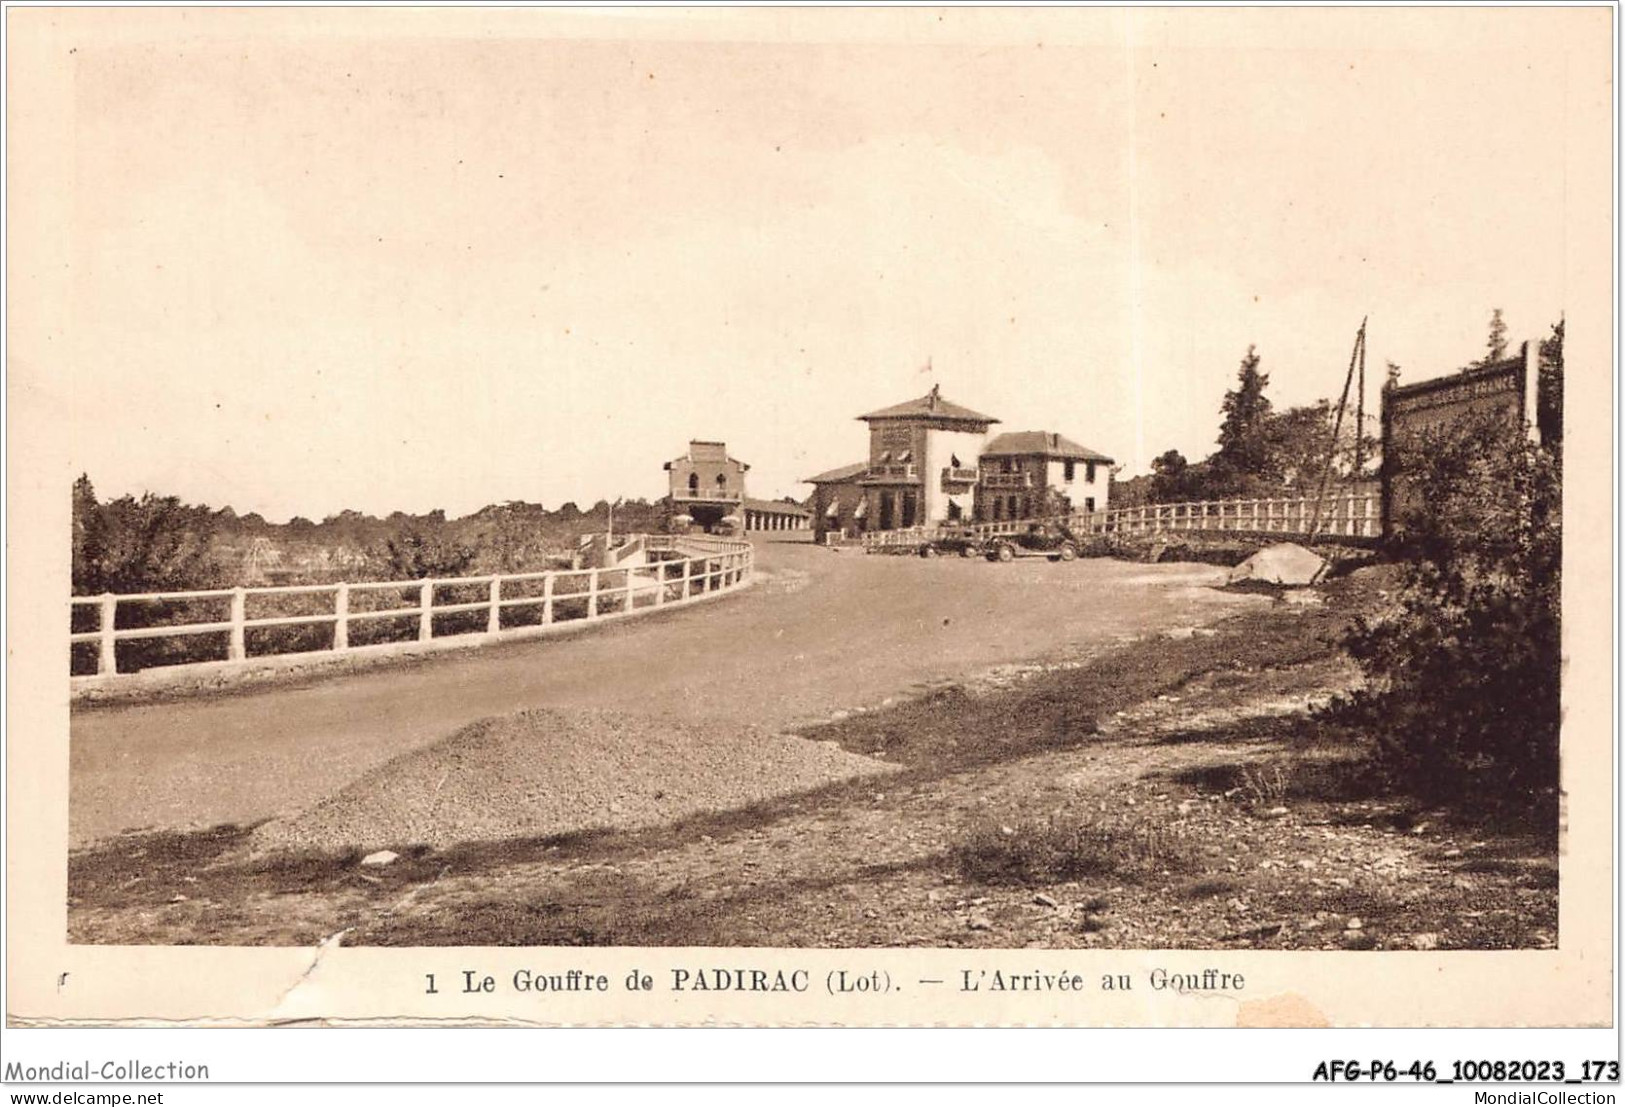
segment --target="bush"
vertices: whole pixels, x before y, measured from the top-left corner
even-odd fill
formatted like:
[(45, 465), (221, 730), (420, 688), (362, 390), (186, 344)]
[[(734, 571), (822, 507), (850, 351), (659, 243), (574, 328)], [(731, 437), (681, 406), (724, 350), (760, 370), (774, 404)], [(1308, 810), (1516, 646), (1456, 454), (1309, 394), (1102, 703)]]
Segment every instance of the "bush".
[(1409, 559), (1393, 609), (1356, 623), (1345, 644), (1367, 676), (1367, 688), (1333, 706), (1339, 721), (1356, 723), (1375, 737), (1380, 765), (1391, 778), (1422, 798), (1484, 807), (1527, 806), (1551, 795), (1558, 781), (1560, 667), (1561, 475), (1559, 457), (1528, 442), (1521, 429), (1494, 418), (1463, 419), (1425, 438), (1403, 456), (1414, 497), (1396, 551)]

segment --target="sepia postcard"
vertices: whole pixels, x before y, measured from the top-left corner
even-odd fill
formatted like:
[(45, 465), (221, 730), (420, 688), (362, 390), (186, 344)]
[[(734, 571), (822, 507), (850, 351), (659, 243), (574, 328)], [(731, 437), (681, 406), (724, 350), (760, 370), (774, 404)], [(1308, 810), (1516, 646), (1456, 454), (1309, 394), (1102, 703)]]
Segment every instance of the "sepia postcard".
[(1614, 1012), (1613, 138), (1612, 8), (1081, 8), (1073, 9), (9, 9), (6, 1021), (12, 1027), (154, 1025), (1600, 1027)]

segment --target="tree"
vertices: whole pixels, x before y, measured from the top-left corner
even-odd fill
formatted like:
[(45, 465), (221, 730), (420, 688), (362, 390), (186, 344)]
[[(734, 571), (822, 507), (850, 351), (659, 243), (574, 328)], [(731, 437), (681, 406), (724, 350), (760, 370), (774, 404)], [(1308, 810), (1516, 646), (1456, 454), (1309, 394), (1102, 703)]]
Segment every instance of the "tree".
[(88, 476), (83, 474), (73, 485), (72, 558), (72, 581), (75, 594), (132, 593), (205, 589), (218, 583), (219, 573), (211, 547), (218, 520), (208, 507), (186, 505), (176, 498), (144, 494), (139, 500), (128, 496), (100, 505)]
[(1566, 321), (1561, 318), (1552, 328), (1552, 334), (1540, 343), (1538, 353), (1538, 378), (1536, 425), (1540, 433), (1543, 445), (1560, 453), (1563, 434), (1564, 341)]
[(1180, 502), (1192, 498), (1189, 477), (1190, 462), (1176, 449), (1169, 449), (1152, 461), (1148, 497), (1154, 503)]
[[(1268, 444), (1269, 460), (1263, 475), (1269, 492), (1289, 492), (1296, 495), (1317, 494), (1322, 476), (1329, 462), (1334, 480), (1346, 480), (1355, 476), (1357, 446), (1367, 458), (1375, 451), (1378, 442), (1368, 434), (1359, 443), (1353, 411), (1346, 411), (1341, 427), (1337, 427), (1336, 413), (1329, 400), (1322, 399), (1311, 405), (1295, 407), (1267, 417), (1263, 434)], [(1336, 442), (1332, 442), (1334, 427), (1338, 430)]]
[(1259, 370), (1260, 358), (1251, 344), (1240, 365), (1236, 388), (1226, 393), (1221, 406), (1223, 416), (1218, 437), (1219, 451), (1210, 459), (1215, 490), (1221, 495), (1244, 495), (1254, 490), (1267, 471), (1270, 455), (1268, 439), (1265, 432), (1266, 422), (1271, 412), (1271, 403), (1264, 393), (1269, 377)]
[(452, 577), (465, 574), (477, 557), (477, 551), (451, 535), (442, 513), (437, 521), (432, 514), (429, 518), (409, 522), (385, 540), (384, 548), (378, 556), (390, 574), (396, 579), (417, 580), (434, 577)]
[(1486, 357), (1478, 364), (1485, 365), (1504, 360), (1507, 352), (1507, 329), (1501, 308), (1495, 308), (1492, 312), (1488, 333)]

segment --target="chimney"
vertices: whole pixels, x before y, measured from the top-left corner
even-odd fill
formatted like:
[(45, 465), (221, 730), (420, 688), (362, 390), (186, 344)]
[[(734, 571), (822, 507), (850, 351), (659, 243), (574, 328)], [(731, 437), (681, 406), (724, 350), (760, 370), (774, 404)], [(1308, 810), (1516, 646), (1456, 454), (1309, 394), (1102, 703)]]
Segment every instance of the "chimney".
[(1057, 432), (1052, 432), (1050, 436), (1051, 440), (1051, 449), (1059, 449), (1059, 436)]

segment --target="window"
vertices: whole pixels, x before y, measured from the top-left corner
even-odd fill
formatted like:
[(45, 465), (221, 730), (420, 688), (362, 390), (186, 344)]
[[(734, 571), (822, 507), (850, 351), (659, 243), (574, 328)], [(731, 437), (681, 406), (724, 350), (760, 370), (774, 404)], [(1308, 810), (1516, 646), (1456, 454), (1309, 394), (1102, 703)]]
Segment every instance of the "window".
[(688, 488), (691, 496), (697, 494), (699, 485), (699, 477), (697, 473), (690, 473), (688, 480)]
[(1093, 514), (1096, 510), (1096, 501), (1094, 497), (1086, 497), (1084, 501), (1084, 512)]
[(726, 474), (719, 473), (716, 478), (716, 484), (719, 490), (725, 490), (727, 483), (727, 479)]
[(1001, 472), (1008, 474), (1014, 471), (1012, 458), (1004, 457), (1001, 463)]
[(959, 458), (956, 454), (951, 454), (950, 459), (950, 464), (952, 468), (962, 468), (963, 466)]
[(1091, 461), (1086, 464), (1086, 481), (1091, 484), (1095, 483), (1096, 479), (1096, 463)]
[(1074, 460), (1069, 459), (1064, 462), (1064, 482), (1070, 482), (1074, 481), (1076, 473)]

